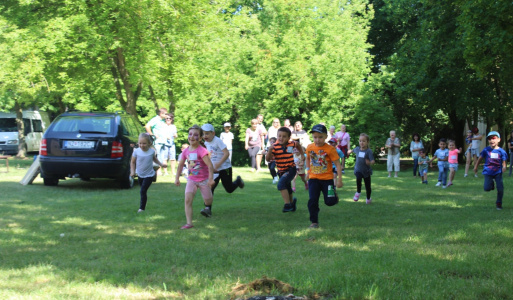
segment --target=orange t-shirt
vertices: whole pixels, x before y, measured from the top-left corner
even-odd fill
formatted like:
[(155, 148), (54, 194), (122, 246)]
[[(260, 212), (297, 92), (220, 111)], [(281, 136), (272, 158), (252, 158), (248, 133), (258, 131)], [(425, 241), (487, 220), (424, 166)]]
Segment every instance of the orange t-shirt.
[(306, 151), (307, 155), (307, 160), (310, 162), (309, 177), (311, 179), (328, 180), (332, 180), (334, 176), (333, 175), (332, 162), (338, 160), (339, 156), (335, 148), (326, 143), (322, 147), (318, 147), (313, 143), (307, 147)]

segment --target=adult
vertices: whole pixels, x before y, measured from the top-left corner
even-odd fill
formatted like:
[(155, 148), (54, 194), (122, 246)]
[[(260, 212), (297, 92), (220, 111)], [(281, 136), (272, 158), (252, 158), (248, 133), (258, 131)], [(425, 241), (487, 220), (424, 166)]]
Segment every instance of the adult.
[(258, 119), (251, 119), (251, 127), (246, 130), (245, 144), (245, 148), (248, 152), (249, 156), (251, 160), (252, 172), (259, 171), (261, 166), (257, 164), (257, 155), (261, 148), (264, 144), (264, 134), (258, 127)]
[(270, 146), (270, 144), (269, 140), (274, 137), (275, 138), (277, 138), (277, 132), (280, 127), (280, 121), (278, 118), (274, 118), (272, 122), (272, 126), (270, 126), (267, 132), (267, 137), (268, 139), (267, 146)]
[(308, 133), (303, 129), (303, 125), (300, 121), (296, 121), (294, 125), (294, 130), (292, 131), (291, 138), (293, 140), (299, 141), (300, 145), (304, 147), (305, 149), (310, 143), (310, 139)]
[[(154, 137), (155, 151), (157, 154), (160, 153), (161, 147), (159, 144), (159, 142), (162, 130), (165, 125), (165, 119), (167, 115), (167, 111), (168, 112), (166, 108), (161, 108), (157, 110), (157, 116), (153, 117), (145, 126), (147, 133)], [(158, 175), (162, 175), (161, 169), (159, 168), (157, 172)]]
[[(346, 125), (342, 124), (339, 132), (335, 133), (335, 137), (337, 140), (338, 145), (336, 146), (344, 153), (344, 157), (347, 157), (348, 153), (348, 149), (350, 149), (350, 136), (346, 131)], [(345, 174), (345, 159), (344, 161), (341, 167), (342, 167), (342, 173)]]
[(390, 138), (387, 139), (385, 147), (388, 148), (387, 164), (388, 176), (389, 177), (391, 177), (391, 174), (394, 169), (395, 173), (394, 177), (398, 177), (398, 172), (400, 168), (400, 139), (396, 137), (396, 132), (392, 130), (391, 132), (390, 130)]
[[(267, 135), (267, 131), (264, 124), (263, 123), (264, 118), (262, 114), (259, 114), (256, 119), (258, 123), (258, 129), (262, 132), (263, 136), (263, 140), (265, 141), (265, 136)], [(260, 149), (257, 154), (256, 160), (257, 166), (258, 166), (257, 171), (260, 171), (260, 168), (263, 156), (263, 150), (265, 143), (262, 143), (260, 147)]]
[(333, 125), (331, 125), (327, 134), (327, 138), (325, 142), (328, 143), (331, 139), (332, 138), (333, 138), (335, 134), (335, 129), (337, 128)]
[[(165, 119), (165, 126), (163, 126), (158, 142), (160, 146), (159, 159), (160, 162), (165, 163), (169, 162), (171, 170), (171, 175), (174, 175), (176, 166), (176, 153), (175, 140), (178, 136), (177, 135), (177, 129), (174, 123), (174, 115), (171, 113), (167, 113)], [(167, 169), (166, 167), (164, 175), (168, 175)]]
[(419, 151), (424, 148), (423, 144), (420, 138), (419, 134), (415, 133), (412, 136), (412, 141), (410, 144), (410, 149), (414, 163), (413, 172), (413, 176), (415, 177), (420, 176), (420, 172), (416, 171), (418, 170), (418, 165)]
[[(472, 137), (468, 139), (471, 140), (471, 147), (469, 152), (467, 153), (465, 171), (464, 177), (468, 177), (468, 171), (470, 164), (473, 159), (474, 163), (474, 167), (476, 165), (480, 152), (480, 148), (482, 137), (484, 136), (479, 134), (479, 130), (476, 126), (472, 130), (473, 135), (472, 136)], [(476, 170), (474, 176), (474, 177), (478, 177), (477, 172)]]
[(510, 137), (508, 140), (509, 158), (510, 162), (509, 176), (513, 175), (512, 174), (513, 160), (513, 131), (511, 131), (510, 136)]
[(283, 127), (286, 127), (290, 129), (291, 131), (291, 133), (294, 129), (291, 125), (290, 119), (285, 119), (284, 122)]

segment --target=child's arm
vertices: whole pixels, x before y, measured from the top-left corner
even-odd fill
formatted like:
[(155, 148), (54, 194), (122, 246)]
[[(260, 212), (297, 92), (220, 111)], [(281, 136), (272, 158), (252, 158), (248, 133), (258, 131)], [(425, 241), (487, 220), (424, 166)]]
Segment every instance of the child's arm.
[(265, 158), (268, 162), (272, 161), (273, 157), (272, 151), (274, 147), (274, 144), (271, 144), (267, 151)]
[(341, 188), (343, 187), (342, 174), (341, 165), (339, 161), (337, 160), (335, 160), (334, 163), (336, 167), (337, 171), (337, 185), (336, 183), (337, 188)]
[(153, 161), (161, 167), (166, 168), (167, 168), (167, 164), (164, 162), (165, 163), (161, 163), (158, 159), (156, 155), (153, 156)]
[(295, 144), (296, 149), (299, 151), (300, 155), (304, 157), (304, 153), (302, 147), (299, 142), (294, 142)]
[(507, 169), (506, 166), (506, 160), (503, 160), (502, 163), (502, 172), (505, 173)]
[[(482, 156), (479, 156), (478, 160), (477, 160), (475, 165), (474, 168), (474, 172), (477, 173), (478, 169), (478, 167), (482, 159)], [(505, 160), (503, 163), (505, 164)], [(505, 168), (505, 165), (504, 166)]]
[(306, 156), (307, 154), (306, 161), (305, 167), (306, 165), (305, 172), (305, 180), (308, 181), (309, 179), (310, 162), (310, 156), (308, 152), (307, 151)]
[(130, 176), (133, 177), (135, 176), (136, 164), (136, 157), (132, 156), (130, 165), (131, 171)]
[(202, 159), (208, 167), (209, 171), (208, 185), (211, 187), (214, 186), (215, 183), (213, 179), (213, 166), (211, 161), (207, 154), (206, 156), (205, 154)]
[(180, 176), (182, 172), (185, 162), (185, 158), (184, 160), (183, 155), (181, 155), (181, 159), (179, 160), (178, 167), (175, 178), (175, 184), (176, 186), (180, 186)]
[(430, 167), (433, 167), (432, 162), (433, 162), (435, 158), (437, 158), (436, 154), (435, 156), (434, 154), (431, 160), (429, 160)]
[(215, 172), (216, 171), (217, 171), (226, 160), (227, 160), (229, 156), (229, 152), (226, 147), (225, 149), (224, 147), (223, 152), (223, 156), (219, 162), (215, 165), (213, 167)]

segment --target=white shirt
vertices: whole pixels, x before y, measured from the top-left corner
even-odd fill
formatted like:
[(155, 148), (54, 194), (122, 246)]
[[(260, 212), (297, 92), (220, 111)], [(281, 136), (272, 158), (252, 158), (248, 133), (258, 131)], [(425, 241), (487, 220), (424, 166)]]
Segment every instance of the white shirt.
[[(221, 139), (215, 136), (214, 136), (213, 140), (210, 142), (205, 141), (205, 145), (207, 149), (207, 150), (210, 154), (211, 162), (212, 160), (213, 165), (216, 165), (222, 158), (224, 154), (223, 150), (227, 148), (226, 146)], [(218, 169), (219, 170), (223, 170), (231, 167), (231, 163), (229, 157), (228, 157)]]
[(155, 152), (153, 148), (150, 148), (146, 151), (144, 151), (140, 148), (135, 148), (133, 152), (132, 156), (136, 158), (136, 172), (138, 177), (143, 178), (152, 177), (156, 174), (153, 168), (153, 157), (155, 156)]
[(232, 132), (222, 132), (220, 135), (220, 137), (221, 141), (225, 144), (227, 149), (230, 150), (232, 150), (232, 142), (234, 138), (234, 136)]

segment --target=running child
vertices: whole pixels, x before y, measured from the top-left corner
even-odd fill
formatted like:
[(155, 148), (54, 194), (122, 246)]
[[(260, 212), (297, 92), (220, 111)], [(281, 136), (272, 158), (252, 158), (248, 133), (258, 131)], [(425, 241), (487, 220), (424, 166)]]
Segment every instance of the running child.
[(446, 188), (448, 168), (448, 159), (449, 151), (446, 147), (447, 143), (445, 138), (441, 138), (439, 142), (439, 150), (438, 148), (429, 162), (431, 167), (433, 167), (432, 165), (432, 161), (436, 158), (438, 159), (437, 163), (439, 170), (438, 183), (435, 185), (438, 186), (443, 185), (443, 188)]
[(281, 212), (292, 212), (296, 211), (297, 199), (292, 196), (293, 192), (291, 185), (291, 181), (296, 177), (297, 169), (294, 161), (293, 152), (295, 147), (301, 154), (303, 151), (299, 142), (291, 141), (291, 132), (289, 128), (285, 127), (280, 127), (277, 132), (277, 139), (276, 143), (270, 145), (269, 150), (266, 155), (266, 161), (275, 161), (278, 172), (279, 179), (277, 187), (280, 192), (284, 202), (284, 206)]
[[(227, 193), (232, 193), (238, 188), (244, 188), (244, 182), (240, 176), (237, 176), (235, 181), (233, 181), (233, 175), (231, 162), (229, 158), (229, 152), (226, 146), (221, 139), (216, 136), (214, 127), (210, 124), (204, 124), (201, 128), (203, 131), (203, 137), (205, 141), (205, 145), (209, 153), (213, 165), (214, 177), (214, 181), (215, 183), (211, 190), (212, 190), (212, 195), (220, 180)], [(205, 211), (204, 215), (208, 217), (210, 216), (212, 208), (210, 204)]]
[(316, 124), (310, 132), (313, 136), (314, 142), (309, 145), (306, 150), (307, 155), (306, 166), (307, 175), (306, 175), (309, 187), (309, 199), (308, 206), (311, 224), (310, 228), (319, 228), (318, 216), (319, 212), (319, 200), (321, 191), (324, 197), (324, 201), (327, 206), (332, 206), (338, 203), (339, 200), (333, 181), (332, 163), (335, 163), (337, 170), (337, 187), (341, 189), (343, 185), (342, 178), (342, 172), (341, 165), (339, 161), (339, 156), (334, 148), (325, 142), (327, 135), (327, 130), (325, 126), (321, 124)]
[(453, 181), (455, 176), (455, 173), (458, 169), (458, 155), (462, 150), (462, 148), (456, 149), (456, 145), (454, 140), (449, 140), (448, 143), (449, 149), (449, 153), (448, 160), (450, 173), (449, 174), (449, 181), (447, 187), (453, 185)]
[(156, 153), (152, 146), (152, 139), (148, 133), (141, 133), (139, 136), (138, 143), (139, 147), (134, 149), (132, 156), (130, 165), (131, 169), (130, 176), (133, 177), (137, 174), (140, 187), (140, 207), (137, 213), (144, 212), (147, 202), (147, 192), (153, 181), (153, 177), (155, 176), (155, 171), (153, 167), (153, 162), (164, 168), (167, 168), (167, 164), (159, 161), (156, 156)]
[[(210, 206), (211, 206), (213, 198), (211, 188), (215, 183), (213, 179), (213, 164), (208, 156), (208, 152), (200, 143), (202, 139), (203, 133), (202, 129), (197, 125), (193, 125), (188, 131), (188, 141), (191, 145), (183, 151), (179, 161), (178, 170), (182, 169), (187, 160), (189, 173), (185, 190), (185, 211), (187, 223), (180, 229), (188, 229), (193, 228), (192, 220), (193, 213), (193, 209), (192, 205), (194, 197), (199, 188), (204, 201), (205, 207), (201, 212), (202, 215), (207, 216), (211, 216)], [(180, 176), (178, 171), (175, 178), (175, 185), (180, 187)]]
[(494, 189), (494, 179), (497, 190), (497, 195), (496, 206), (497, 210), (502, 210), (502, 204), (504, 189), (502, 175), (506, 170), (507, 153), (499, 146), (500, 141), (501, 141), (499, 132), (491, 131), (487, 136), (489, 146), (484, 148), (481, 152), (473, 171), (477, 174), (478, 166), (483, 158), (485, 161), (482, 174), (484, 175), (484, 191), (490, 191)]
[(297, 169), (297, 173), (295, 178), (293, 179), (292, 184), (292, 189), (295, 193), (296, 189), (296, 178), (299, 176), (303, 182), (306, 190), (308, 190), (308, 184), (306, 180), (305, 179), (305, 160), (304, 149), (303, 147), (303, 152), (301, 153), (295, 148), (293, 151), (294, 157), (294, 161), (296, 165)]
[[(344, 152), (337, 146), (338, 142), (336, 138), (335, 139), (334, 137), (329, 139), (328, 144), (332, 146), (336, 149), (338, 156), (339, 154), (339, 159), (341, 159), (341, 166), (344, 165), (345, 157)], [(336, 185), (337, 171), (336, 166), (334, 162), (332, 162), (332, 167), (334, 178), (334, 185)], [(350, 150), (348, 150), (348, 155), (350, 152)], [(329, 128), (333, 127), (334, 129), (334, 126), (332, 126)], [(328, 131), (328, 135), (329, 137), (329, 133)]]
[(427, 176), (428, 170), (429, 157), (426, 155), (425, 148), (424, 150), (423, 148), (419, 150), (419, 157), (418, 159), (419, 171), (422, 181), (423, 184), (428, 184)]
[(355, 202), (359, 200), (361, 192), (362, 184), (362, 178), (364, 181), (366, 192), (366, 204), (371, 204), (372, 201), (371, 196), (371, 181), (372, 169), (371, 167), (375, 162), (373, 155), (373, 152), (369, 149), (369, 145), (370, 139), (368, 135), (362, 132), (359, 137), (359, 146), (355, 148), (348, 153), (355, 152), (356, 158), (354, 169), (354, 174), (356, 177), (357, 191), (354, 196), (353, 199)]

